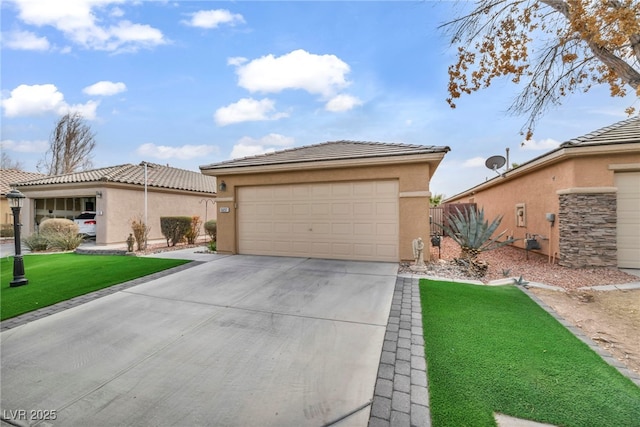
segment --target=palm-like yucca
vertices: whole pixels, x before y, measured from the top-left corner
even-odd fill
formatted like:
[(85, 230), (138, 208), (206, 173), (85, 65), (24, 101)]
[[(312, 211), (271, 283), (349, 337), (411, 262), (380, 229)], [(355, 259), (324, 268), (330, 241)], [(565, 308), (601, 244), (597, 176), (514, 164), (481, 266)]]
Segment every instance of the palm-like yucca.
[(447, 214), (449, 226), (438, 224), (444, 231), (449, 236), (461, 246), (461, 258), (467, 259), (473, 262), (480, 253), (498, 248), (514, 242), (513, 238), (502, 241), (498, 240), (505, 234), (506, 230), (494, 236), (493, 236), (501, 221), (503, 216), (498, 216), (490, 223), (484, 217), (484, 210), (469, 209), (464, 211), (457, 210), (454, 214)]

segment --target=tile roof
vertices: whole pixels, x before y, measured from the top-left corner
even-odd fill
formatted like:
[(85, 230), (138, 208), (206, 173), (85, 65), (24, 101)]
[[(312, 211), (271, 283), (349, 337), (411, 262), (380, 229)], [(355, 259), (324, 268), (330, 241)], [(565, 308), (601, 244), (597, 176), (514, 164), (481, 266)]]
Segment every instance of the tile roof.
[(39, 173), (30, 172), (26, 172), (14, 169), (0, 169), (0, 194), (4, 195), (8, 193), (12, 188), (10, 184), (21, 181), (24, 181), (38, 178), (47, 176)]
[(200, 170), (233, 168), (240, 167), (274, 165), (352, 159), (358, 159), (426, 154), (435, 153), (447, 153), (451, 148), (443, 146), (431, 146), (407, 144), (352, 141), (333, 141), (313, 145), (293, 148), (259, 155), (225, 161), (208, 165), (200, 166)]
[(145, 182), (145, 163), (147, 167), (147, 186), (152, 187), (215, 193), (215, 178), (196, 172), (145, 162), (138, 165), (128, 164), (107, 167), (61, 175), (47, 176), (17, 183), (21, 187), (52, 184), (103, 182), (123, 183), (143, 186)]
[(636, 116), (602, 128), (582, 136), (572, 139), (561, 144), (560, 147), (582, 146), (589, 145), (605, 145), (623, 143), (629, 143), (640, 142), (640, 116)]

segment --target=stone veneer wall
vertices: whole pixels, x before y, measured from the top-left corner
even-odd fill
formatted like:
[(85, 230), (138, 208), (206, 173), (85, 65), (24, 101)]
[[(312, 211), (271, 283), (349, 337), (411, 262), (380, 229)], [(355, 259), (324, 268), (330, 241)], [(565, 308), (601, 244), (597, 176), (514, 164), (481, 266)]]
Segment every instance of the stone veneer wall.
[(603, 193), (572, 193), (559, 195), (559, 235), (560, 245), (559, 265), (573, 268), (594, 267), (617, 267), (617, 214), (616, 209), (617, 197), (615, 192), (605, 192)]

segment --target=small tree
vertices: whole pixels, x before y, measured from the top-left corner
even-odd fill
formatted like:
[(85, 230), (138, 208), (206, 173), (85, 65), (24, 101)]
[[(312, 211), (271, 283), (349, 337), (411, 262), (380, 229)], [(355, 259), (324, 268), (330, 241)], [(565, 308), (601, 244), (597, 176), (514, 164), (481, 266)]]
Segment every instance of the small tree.
[(130, 222), (137, 248), (138, 251), (144, 250), (147, 246), (148, 236), (150, 232), (150, 227), (148, 227), (140, 216), (130, 219)]
[(498, 216), (490, 223), (484, 217), (484, 210), (477, 211), (472, 208), (464, 210), (457, 210), (454, 212), (446, 215), (448, 225), (435, 224), (439, 227), (461, 247), (461, 251), (460, 256), (462, 263), (466, 265), (471, 273), (482, 276), (486, 272), (487, 266), (476, 259), (483, 252), (489, 251), (512, 243), (516, 240), (512, 238), (502, 241), (498, 241), (506, 232), (506, 230), (494, 236), (494, 234), (501, 222), (503, 216)]
[(200, 234), (200, 229), (202, 222), (199, 216), (191, 216), (191, 222), (190, 227), (187, 231), (185, 235), (188, 244), (195, 244)]

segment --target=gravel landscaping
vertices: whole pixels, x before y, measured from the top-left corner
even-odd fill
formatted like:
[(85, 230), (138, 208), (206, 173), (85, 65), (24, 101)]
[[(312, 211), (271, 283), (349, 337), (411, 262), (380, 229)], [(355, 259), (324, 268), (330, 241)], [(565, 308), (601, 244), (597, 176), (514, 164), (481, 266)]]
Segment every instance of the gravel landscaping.
[[(482, 253), (479, 258), (489, 264), (487, 274), (481, 280), (485, 283), (494, 280), (503, 279), (507, 277), (518, 277), (522, 276), (524, 280), (561, 287), (567, 290), (575, 290), (579, 287), (637, 282), (639, 278), (614, 268), (593, 268), (573, 269), (550, 263), (548, 257), (532, 251), (527, 252), (521, 249), (509, 245), (495, 250)], [(431, 247), (431, 262), (427, 263), (428, 271), (423, 274), (452, 279), (478, 279), (467, 274), (465, 269), (452, 262), (453, 259), (459, 256), (460, 248), (451, 238), (445, 237), (441, 240), (440, 260), (438, 256), (438, 248)], [(409, 269), (409, 263), (401, 263), (399, 273), (415, 273)]]

